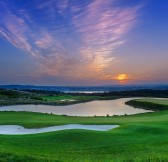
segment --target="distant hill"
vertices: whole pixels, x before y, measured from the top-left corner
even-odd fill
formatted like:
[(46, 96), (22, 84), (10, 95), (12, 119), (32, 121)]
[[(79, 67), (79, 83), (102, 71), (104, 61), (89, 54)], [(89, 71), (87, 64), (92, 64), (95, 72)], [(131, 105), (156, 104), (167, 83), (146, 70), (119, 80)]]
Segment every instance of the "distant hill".
[(7, 89), (17, 89), (22, 90), (26, 89), (35, 90), (45, 90), (67, 92), (99, 92), (97, 93), (101, 92), (118, 91), (138, 90), (144, 89), (161, 90), (168, 90), (168, 84), (166, 85), (120, 85), (102, 86), (68, 86), (43, 86), (25, 85), (0, 85), (0, 88)]

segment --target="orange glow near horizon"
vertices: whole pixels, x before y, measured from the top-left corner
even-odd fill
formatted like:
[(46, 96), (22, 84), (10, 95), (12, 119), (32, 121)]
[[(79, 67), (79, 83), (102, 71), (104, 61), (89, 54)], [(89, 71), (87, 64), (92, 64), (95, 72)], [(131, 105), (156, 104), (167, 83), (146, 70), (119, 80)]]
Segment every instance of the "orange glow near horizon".
[(118, 81), (123, 83), (124, 82), (127, 80), (128, 76), (127, 74), (118, 74), (115, 79), (119, 80)]

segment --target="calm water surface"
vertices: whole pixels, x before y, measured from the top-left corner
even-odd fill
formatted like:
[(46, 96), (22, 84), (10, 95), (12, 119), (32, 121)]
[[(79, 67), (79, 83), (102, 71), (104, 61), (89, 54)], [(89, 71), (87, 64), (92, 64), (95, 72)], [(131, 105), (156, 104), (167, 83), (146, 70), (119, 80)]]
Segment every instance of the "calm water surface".
[(61, 114), (65, 114), (71, 116), (95, 116), (93, 115), (100, 116), (106, 116), (108, 113), (111, 117), (113, 115), (136, 114), (141, 113), (150, 112), (152, 111), (140, 109), (131, 107), (132, 106), (125, 105), (125, 102), (130, 100), (134, 98), (123, 98), (121, 99), (112, 100), (94, 101), (83, 103), (73, 105), (61, 106), (41, 105), (20, 105), (4, 106), (0, 107), (0, 111), (27, 111), (34, 112), (51, 113), (61, 115)]

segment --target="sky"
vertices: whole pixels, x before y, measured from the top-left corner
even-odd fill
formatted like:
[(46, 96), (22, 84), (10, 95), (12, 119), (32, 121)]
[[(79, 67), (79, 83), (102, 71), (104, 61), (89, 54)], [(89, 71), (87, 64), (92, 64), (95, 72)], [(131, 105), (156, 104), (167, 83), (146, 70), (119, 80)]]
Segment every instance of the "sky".
[(88, 86), (126, 84), (168, 84), (168, 0), (46, 0), (31, 0), (27, 1), (19, 0), (1, 0), (0, 5), (0, 84), (24, 84), (41, 85)]

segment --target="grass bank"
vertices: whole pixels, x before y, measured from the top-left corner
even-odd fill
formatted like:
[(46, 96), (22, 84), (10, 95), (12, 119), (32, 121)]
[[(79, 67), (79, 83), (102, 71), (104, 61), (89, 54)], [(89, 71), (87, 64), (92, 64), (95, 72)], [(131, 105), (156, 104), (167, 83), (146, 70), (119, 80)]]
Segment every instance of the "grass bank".
[(152, 99), (148, 98), (150, 99), (139, 99), (127, 101), (126, 104), (132, 106), (136, 108), (144, 108), (142, 109), (157, 111), (168, 110), (168, 98), (167, 100), (163, 99)]
[(52, 92), (45, 91), (34, 91), (30, 92), (17, 90), (10, 90), (0, 89), (0, 106), (9, 105), (17, 105), (32, 104), (55, 105), (57, 106), (62, 105), (67, 105), (74, 104), (96, 100), (111, 100), (115, 99), (120, 98), (122, 97), (114, 96), (110, 96), (106, 94), (96, 95), (97, 94), (91, 95), (83, 94), (68, 94), (61, 92), (53, 92), (50, 94)]
[(0, 161), (27, 162), (59, 162), (107, 162), (167, 162), (168, 160), (168, 110), (151, 113), (126, 116), (100, 117), (81, 117), (59, 116), (55, 115), (26, 112), (0, 112), (0, 124), (2, 125), (6, 124), (19, 125), (30, 128), (51, 126), (55, 125), (72, 124), (78, 123), (81, 124), (117, 124), (121, 127), (105, 132), (82, 130), (66, 130), (62, 131), (30, 135), (21, 135), (17, 136), (9, 135), (0, 135)]
[(79, 103), (91, 101), (96, 100), (110, 100), (119, 98), (134, 97), (168, 97), (168, 90), (140, 90), (122, 91), (118, 91), (102, 93), (93, 93), (89, 94), (83, 93), (67, 93), (54, 91), (44, 90), (20, 90), (18, 89), (14, 90), (0, 89), (0, 106), (7, 105), (13, 105), (32, 104), (37, 104), (56, 105), (66, 105)]

